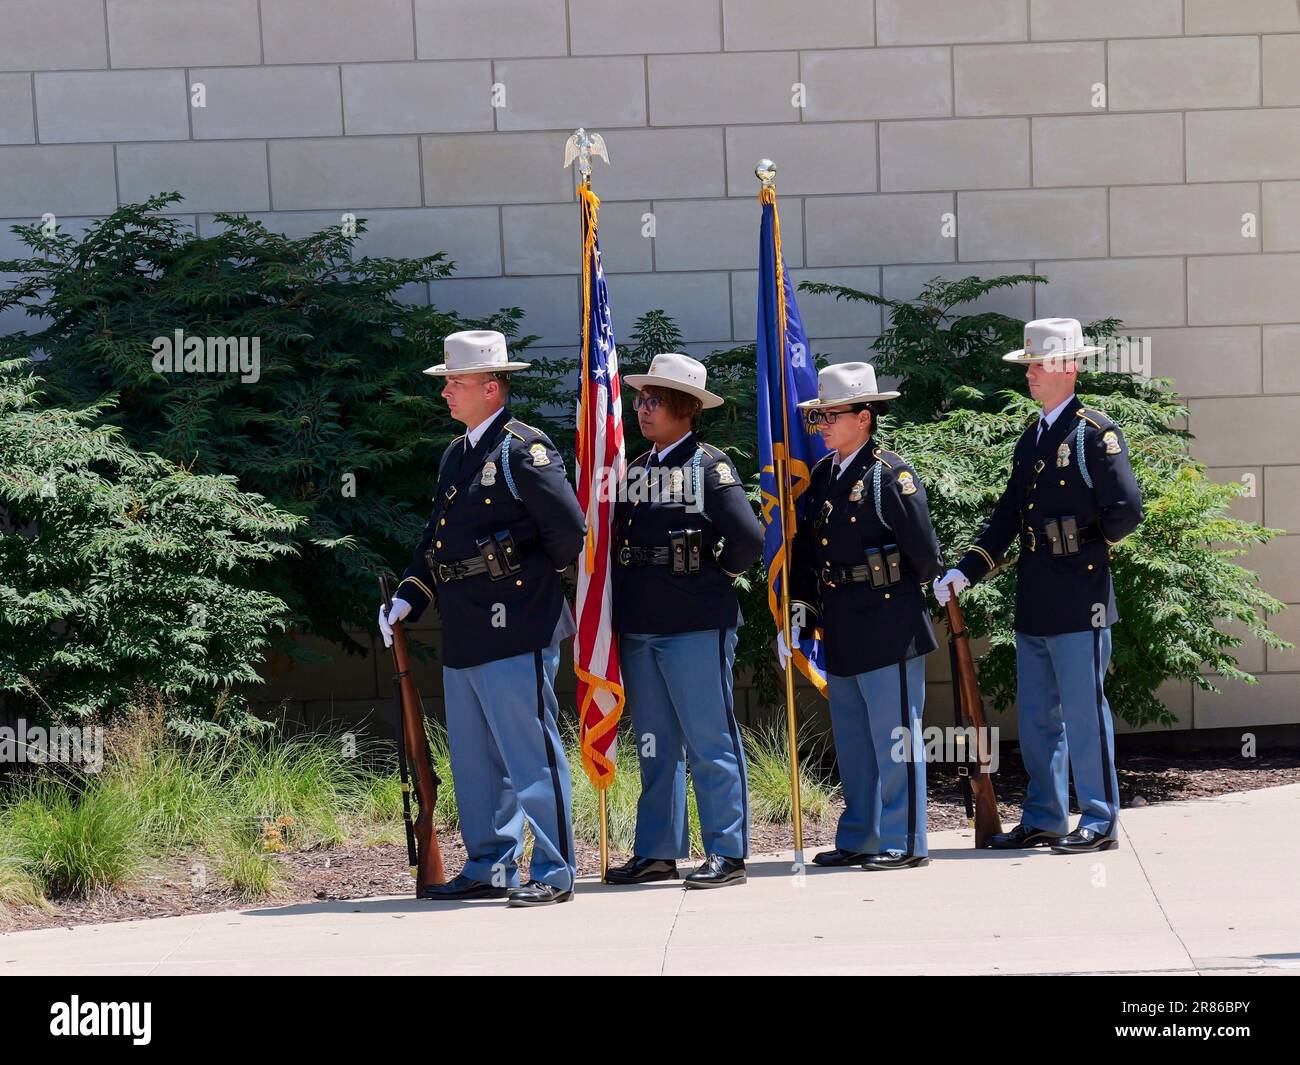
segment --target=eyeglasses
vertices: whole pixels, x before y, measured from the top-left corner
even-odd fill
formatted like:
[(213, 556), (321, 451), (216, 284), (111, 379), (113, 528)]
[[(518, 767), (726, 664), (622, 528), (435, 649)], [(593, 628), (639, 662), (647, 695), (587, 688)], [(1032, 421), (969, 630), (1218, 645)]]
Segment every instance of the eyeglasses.
[(633, 408), (639, 411), (643, 409), (652, 412), (664, 405), (664, 397), (657, 395), (648, 395), (642, 392), (637, 392), (633, 398)]
[(830, 425), (839, 417), (843, 415), (857, 415), (858, 411), (827, 411), (811, 410), (805, 413), (805, 419), (809, 426)]

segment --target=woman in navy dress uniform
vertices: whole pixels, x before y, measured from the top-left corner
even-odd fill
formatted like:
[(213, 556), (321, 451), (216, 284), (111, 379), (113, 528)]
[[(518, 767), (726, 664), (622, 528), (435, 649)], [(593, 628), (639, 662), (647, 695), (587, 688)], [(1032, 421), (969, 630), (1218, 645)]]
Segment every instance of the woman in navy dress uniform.
[[(815, 855), (813, 863), (824, 866), (860, 865), (875, 871), (927, 865), (926, 778), (921, 731), (924, 699), (924, 656), (936, 648), (922, 586), (941, 571), (940, 550), (919, 476), (903, 457), (877, 446), (874, 434), (878, 417), (898, 391), (879, 392), (873, 367), (854, 361), (824, 368), (818, 375), (818, 398), (800, 404), (811, 427), (818, 429), (831, 452), (814, 466), (791, 558), (792, 637), (797, 647), (799, 628), (819, 627), (824, 632), (830, 713), (845, 802), (834, 849)], [(783, 665), (788, 652), (782, 637), (778, 642)]]
[(733, 706), (732, 669), (741, 616), (733, 582), (761, 553), (762, 531), (733, 465), (724, 453), (698, 439), (693, 429), (700, 410), (722, 405), (722, 398), (706, 390), (706, 370), (702, 363), (680, 353), (656, 354), (646, 375), (625, 375), (624, 382), (633, 389), (640, 430), (653, 448), (630, 463), (614, 516), (613, 606), (622, 672), (637, 743), (642, 790), (638, 804), (634, 857), (606, 875), (612, 885), (677, 879), (676, 860), (689, 857), (686, 769), (689, 758), (707, 859), (684, 879), (687, 887), (712, 888), (745, 882), (748, 845), (748, 803), (745, 758)]

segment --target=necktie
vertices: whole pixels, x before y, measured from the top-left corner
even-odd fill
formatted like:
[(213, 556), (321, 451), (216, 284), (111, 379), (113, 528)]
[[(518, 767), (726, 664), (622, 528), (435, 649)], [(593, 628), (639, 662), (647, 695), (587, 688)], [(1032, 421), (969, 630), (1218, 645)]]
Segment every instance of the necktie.
[(1040, 441), (1045, 432), (1050, 428), (1049, 424), (1045, 418), (1040, 418), (1038, 426), (1038, 441)]

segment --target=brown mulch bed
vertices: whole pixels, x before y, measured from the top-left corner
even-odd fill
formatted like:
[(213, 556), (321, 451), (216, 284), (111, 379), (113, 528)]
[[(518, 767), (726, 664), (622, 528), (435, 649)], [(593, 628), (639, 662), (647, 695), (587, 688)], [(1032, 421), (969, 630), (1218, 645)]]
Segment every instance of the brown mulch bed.
[[(1249, 759), (1218, 751), (1121, 751), (1117, 756), (1122, 807), (1185, 800), (1300, 782), (1300, 750)], [(60, 900), (51, 911), (29, 908), (12, 911), (7, 921), (0, 915), (0, 928), (9, 931), (125, 921), (220, 911), (252, 904), (216, 884), (199, 889), (191, 882), (192, 859), (177, 856), (158, 863), (130, 887), (92, 898)], [(412, 889), (404, 845), (367, 845), (351, 842), (333, 848), (274, 855), (283, 879), (279, 895), (256, 906), (408, 894)], [(930, 830), (961, 828), (967, 821), (956, 774), (946, 765), (932, 765), (928, 770)], [(1004, 825), (1016, 824), (1027, 778), (1017, 753), (1003, 753), (996, 782)], [(791, 849), (793, 842), (789, 825), (752, 825), (750, 850), (756, 855)], [(808, 853), (833, 843), (837, 808), (827, 820), (804, 819), (804, 846)], [(440, 833), (440, 843), (448, 873), (453, 875), (465, 861), (464, 847), (458, 835)], [(579, 874), (593, 874), (599, 871), (599, 849), (578, 842)], [(611, 854), (612, 865), (622, 861), (627, 855)]]

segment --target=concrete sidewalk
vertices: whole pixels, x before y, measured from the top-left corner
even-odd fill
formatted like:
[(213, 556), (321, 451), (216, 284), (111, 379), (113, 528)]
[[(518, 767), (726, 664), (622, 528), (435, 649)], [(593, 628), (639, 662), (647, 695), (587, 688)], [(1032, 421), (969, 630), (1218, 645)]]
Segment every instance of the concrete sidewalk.
[(798, 974), (1231, 973), (1300, 974), (1300, 784), (1124, 811), (1120, 849), (1083, 857), (1031, 852), (975, 852), (968, 831), (934, 833), (929, 868), (888, 873), (811, 869), (801, 882), (789, 874), (790, 855), (755, 857), (748, 886), (690, 893), (673, 883), (615, 889), (584, 881), (570, 904), (537, 910), (508, 910), (501, 901), (441, 905), (400, 898), (263, 907), (186, 917), (0, 935), (1, 974), (607, 974)]

